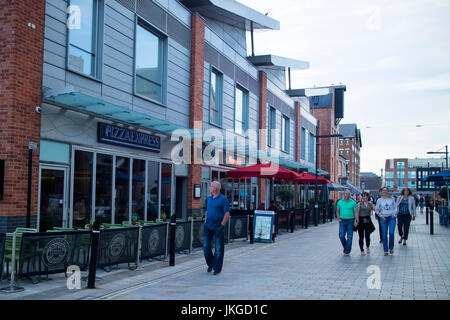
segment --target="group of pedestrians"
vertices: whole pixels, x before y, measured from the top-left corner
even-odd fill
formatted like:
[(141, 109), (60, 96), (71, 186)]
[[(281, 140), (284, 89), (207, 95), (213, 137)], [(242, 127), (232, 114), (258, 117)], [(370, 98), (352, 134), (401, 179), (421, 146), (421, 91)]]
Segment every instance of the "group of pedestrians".
[[(396, 224), (398, 224), (398, 232), (400, 237), (399, 244), (407, 245), (410, 223), (415, 220), (417, 203), (410, 189), (404, 188), (397, 199), (391, 196), (387, 187), (380, 188), (380, 196), (375, 202), (371, 196), (366, 192), (362, 193), (359, 203), (352, 199), (350, 191), (346, 190), (344, 194), (344, 199), (337, 201), (337, 218), (339, 222), (339, 237), (343, 247), (343, 252), (345, 256), (349, 256), (352, 246), (353, 232), (357, 231), (359, 235), (359, 244), (362, 255), (370, 254), (370, 234), (376, 229), (371, 219), (371, 215), (375, 215), (379, 223), (380, 241), (383, 243), (384, 255), (387, 256), (394, 253), (394, 237)], [(366, 245), (364, 250), (364, 240)]]

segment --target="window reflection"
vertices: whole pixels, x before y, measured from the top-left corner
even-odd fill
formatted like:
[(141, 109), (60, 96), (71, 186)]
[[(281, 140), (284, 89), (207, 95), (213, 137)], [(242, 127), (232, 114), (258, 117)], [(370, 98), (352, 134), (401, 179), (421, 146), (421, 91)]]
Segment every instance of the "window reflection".
[(148, 174), (147, 181), (148, 185), (147, 190), (147, 221), (153, 221), (158, 218), (159, 194), (159, 162), (148, 161)]
[(75, 151), (74, 178), (73, 207), (73, 228), (84, 228), (84, 226), (90, 222), (91, 215), (92, 197), (93, 162), (93, 153), (84, 151), (77, 150)]
[(115, 191), (116, 195), (115, 200), (115, 223), (120, 224), (124, 221), (129, 221), (129, 172), (130, 158), (116, 157), (116, 176)]
[(145, 160), (133, 159), (132, 192), (132, 213), (131, 220), (134, 221), (144, 220), (145, 200)]
[(170, 218), (171, 212), (171, 180), (172, 174), (171, 172), (172, 168), (172, 164), (162, 163), (161, 174), (161, 217), (162, 219), (166, 218)]
[(112, 186), (113, 155), (97, 154), (96, 181), (96, 202), (95, 211), (96, 219), (100, 219), (100, 223), (112, 223), (111, 209)]

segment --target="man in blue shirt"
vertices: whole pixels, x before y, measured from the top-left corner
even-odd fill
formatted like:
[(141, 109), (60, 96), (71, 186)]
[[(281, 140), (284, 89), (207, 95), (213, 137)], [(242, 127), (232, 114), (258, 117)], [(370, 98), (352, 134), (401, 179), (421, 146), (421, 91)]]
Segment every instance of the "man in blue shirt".
[[(211, 272), (214, 268), (214, 276), (220, 273), (222, 268), (224, 255), (224, 227), (228, 220), (230, 213), (230, 208), (228, 200), (225, 196), (220, 193), (221, 186), (219, 182), (215, 181), (210, 184), (209, 190), (211, 194), (207, 199), (206, 204), (206, 211), (204, 229), (204, 240), (203, 247), (205, 259), (208, 266), (207, 272)], [(213, 237), (215, 240), (215, 251), (213, 256), (212, 252), (212, 245)]]

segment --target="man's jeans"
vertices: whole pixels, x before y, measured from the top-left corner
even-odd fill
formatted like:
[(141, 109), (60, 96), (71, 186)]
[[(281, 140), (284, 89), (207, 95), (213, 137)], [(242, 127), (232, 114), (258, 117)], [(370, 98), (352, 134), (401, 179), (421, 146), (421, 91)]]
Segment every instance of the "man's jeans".
[[(389, 250), (393, 250), (394, 246), (394, 238), (396, 222), (396, 218), (394, 218), (391, 216), (385, 216), (385, 221), (383, 221), (380, 217), (380, 221), (382, 230), (383, 239), (382, 237), (384, 250), (385, 254)], [(389, 239), (388, 241), (387, 235), (389, 231)]]
[[(339, 237), (344, 249), (344, 253), (348, 255), (351, 251), (352, 245), (353, 232), (353, 228), (355, 220), (353, 219), (340, 219), (342, 220), (339, 224)], [(347, 234), (347, 240), (345, 237), (346, 232)]]
[[(221, 272), (222, 267), (223, 263), (224, 253), (224, 227), (221, 225), (213, 230), (209, 229), (205, 224), (204, 229), (204, 236), (203, 249), (206, 262), (208, 266), (213, 268), (217, 272)], [(213, 239), (215, 239), (215, 251), (213, 256), (212, 252), (212, 247)]]

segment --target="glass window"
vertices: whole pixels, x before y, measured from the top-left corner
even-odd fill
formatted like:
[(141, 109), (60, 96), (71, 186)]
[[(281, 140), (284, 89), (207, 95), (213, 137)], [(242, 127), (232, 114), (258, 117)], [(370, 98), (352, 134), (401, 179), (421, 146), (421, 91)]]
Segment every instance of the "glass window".
[(394, 182), (392, 181), (386, 181), (386, 187), (391, 188), (395, 187), (394, 186)]
[(148, 161), (148, 176), (147, 181), (148, 185), (147, 188), (147, 221), (153, 221), (158, 218), (159, 198), (159, 162)]
[(404, 180), (405, 176), (405, 172), (403, 171), (398, 171), (397, 174), (397, 178), (403, 178)]
[(408, 188), (416, 188), (416, 181), (408, 181)]
[(397, 168), (400, 169), (404, 169), (405, 167), (405, 162), (401, 161), (398, 161), (397, 164)]
[(415, 179), (416, 177), (416, 171), (408, 171), (408, 178), (411, 179)]
[(268, 140), (268, 145), (270, 146), (274, 146), (275, 144), (275, 132), (273, 132), (271, 131), (276, 129), (276, 110), (272, 107), (270, 107), (269, 110), (269, 121)]
[(162, 163), (161, 174), (161, 217), (162, 219), (166, 218), (169, 219), (171, 215), (171, 190), (172, 168), (172, 164)]
[(290, 132), (289, 122), (289, 118), (288, 118), (284, 116), (282, 118), (281, 138), (281, 142), (282, 150), (285, 152), (289, 152), (289, 146)]
[(343, 144), (343, 139), (339, 139), (339, 143), (342, 144)]
[(309, 135), (309, 161), (314, 163), (315, 161), (315, 157), (314, 153), (315, 147), (315, 139), (313, 134), (311, 132)]
[(92, 197), (93, 162), (93, 153), (79, 150), (75, 150), (74, 179), (73, 204), (73, 228), (84, 228), (85, 225), (89, 223), (91, 219)]
[(346, 145), (349, 145), (349, 139), (346, 139), (345, 141)]
[(136, 93), (147, 97), (157, 101), (162, 102), (163, 54), (163, 43), (162, 39), (142, 26), (141, 24), (138, 24), (136, 30), (136, 68), (135, 72), (136, 76), (135, 91)]
[(345, 154), (348, 155), (350, 154), (350, 150), (349, 149), (345, 149)]
[(235, 132), (239, 134), (243, 134), (248, 128), (248, 92), (239, 86), (236, 86), (235, 95)]
[(96, 173), (96, 203), (95, 210), (96, 218), (100, 220), (101, 223), (111, 223), (112, 221), (111, 211), (112, 207), (112, 185), (113, 155), (97, 154)]
[(146, 162), (145, 160), (133, 159), (133, 163), (132, 188), (132, 211), (131, 220), (134, 221), (144, 220), (145, 202), (145, 166)]
[(69, 28), (69, 32), (68, 67), (76, 71), (95, 77), (95, 73), (96, 39), (97, 9), (97, 0), (71, 0), (70, 5), (79, 7), (81, 16), (79, 20), (80, 24), (79, 28), (75, 26), (73, 28)]
[(385, 178), (394, 178), (393, 173), (393, 171), (386, 171), (385, 174)]
[(213, 69), (211, 73), (210, 94), (210, 119), (211, 123), (218, 125), (222, 125), (222, 98), (223, 76), (217, 71)]
[(130, 163), (130, 159), (122, 157), (116, 157), (116, 165), (115, 198), (115, 223), (120, 224), (124, 221), (129, 221), (129, 195)]
[(301, 159), (306, 160), (306, 132), (305, 128), (302, 127), (301, 132)]

